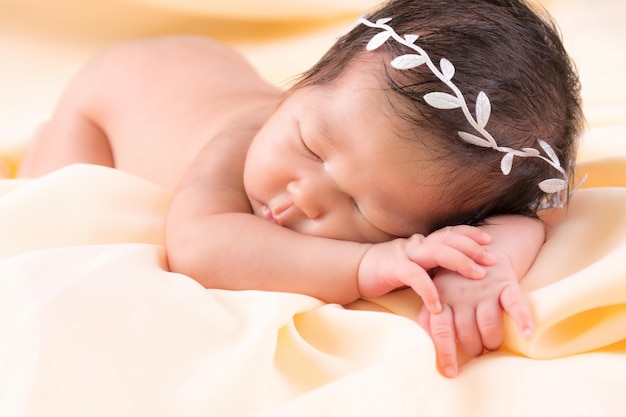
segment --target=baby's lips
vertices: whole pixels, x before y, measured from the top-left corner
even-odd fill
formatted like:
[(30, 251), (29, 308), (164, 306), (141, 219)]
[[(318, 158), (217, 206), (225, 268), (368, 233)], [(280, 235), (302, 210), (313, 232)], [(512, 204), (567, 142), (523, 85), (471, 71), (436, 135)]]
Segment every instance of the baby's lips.
[(263, 206), (262, 211), (263, 217), (267, 220), (273, 223), (278, 224), (278, 222), (273, 215), (271, 211), (268, 206)]

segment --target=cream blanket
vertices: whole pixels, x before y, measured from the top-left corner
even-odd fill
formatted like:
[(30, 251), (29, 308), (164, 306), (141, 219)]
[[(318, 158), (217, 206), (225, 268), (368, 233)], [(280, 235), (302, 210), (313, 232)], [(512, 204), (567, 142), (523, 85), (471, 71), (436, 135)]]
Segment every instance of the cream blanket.
[[(449, 381), (436, 373), (433, 343), (414, 321), (420, 302), (410, 291), (399, 291), (375, 300), (362, 300), (344, 308), (301, 295), (252, 291), (206, 290), (186, 276), (166, 272), (162, 235), (164, 218), (171, 194), (155, 185), (116, 170), (86, 165), (73, 165), (36, 180), (0, 179), (0, 417), (152, 416), (438, 416), (442, 417), (561, 416), (626, 416), (626, 213), (626, 126), (623, 73), (619, 65), (626, 63), (619, 35), (626, 8), (619, 0), (601, 0), (590, 5), (579, 0), (557, 0), (547, 4), (561, 22), (582, 71), (590, 127), (581, 154), (581, 171), (590, 174), (585, 188), (576, 192), (568, 211), (555, 213), (549, 220), (554, 227), (524, 283), (536, 322), (537, 334), (531, 342), (520, 341), (512, 323), (506, 322), (506, 347), (465, 364), (458, 378)], [(121, 16), (117, 28), (102, 10), (91, 11), (106, 23), (104, 30), (79, 11), (74, 21), (58, 11), (27, 18), (28, 1), (0, 4), (0, 44), (16, 54), (22, 44), (25, 59), (0, 69), (0, 90), (13, 92), (0, 101), (0, 160), (7, 177), (14, 171), (25, 148), (27, 134), (49, 109), (60, 87), (49, 83), (67, 78), (91, 49), (116, 38), (180, 31), (183, 21), (192, 26), (216, 11), (203, 9), (192, 3), (183, 13), (112, 1), (108, 14)], [(289, 73), (276, 57), (296, 48), (295, 40), (317, 46), (306, 60), (293, 59), (290, 69), (303, 70), (322, 51), (348, 19), (326, 16), (324, 21), (298, 21), (299, 29), (254, 23), (252, 30), (263, 28), (271, 34), (258, 41), (223, 36), (249, 54), (267, 77), (280, 83)], [(141, 29), (123, 25), (129, 9), (154, 25)], [(63, 46), (74, 30), (87, 33), (92, 45)], [(245, 24), (212, 18), (207, 21), (227, 27)], [(51, 26), (61, 16), (76, 25)], [(584, 35), (579, 32), (579, 16), (587, 16)], [(23, 72), (24, 62), (32, 62), (35, 73)], [(46, 38), (42, 33), (57, 33), (59, 38)]]

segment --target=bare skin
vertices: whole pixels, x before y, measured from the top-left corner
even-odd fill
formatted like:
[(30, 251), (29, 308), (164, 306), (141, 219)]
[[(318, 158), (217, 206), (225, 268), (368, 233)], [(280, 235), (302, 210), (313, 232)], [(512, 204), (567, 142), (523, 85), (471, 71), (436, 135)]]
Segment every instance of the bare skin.
[[(483, 230), (489, 233), (497, 244), (487, 245), (497, 259), (496, 263), (487, 270), (487, 276), (481, 280), (469, 280), (454, 271), (440, 270), (434, 276), (433, 281), (444, 303), (442, 312), (434, 315), (426, 308), (421, 309), (418, 316), (418, 323), (431, 334), (435, 345), (438, 361), (445, 375), (452, 377), (458, 374), (457, 350), (456, 341), (462, 352), (472, 357), (481, 355), (484, 350), (497, 350), (503, 342), (503, 321), (502, 310), (506, 311), (513, 319), (523, 337), (531, 338), (534, 331), (532, 316), (528, 306), (519, 288), (519, 280), (523, 277), (534, 260), (536, 254), (531, 250), (524, 250), (520, 252), (520, 248), (540, 247), (544, 239), (543, 229), (537, 226), (537, 221), (530, 219), (504, 216), (490, 220), (490, 224), (483, 226)], [(509, 256), (510, 253), (516, 253), (516, 256)]]
[(71, 163), (86, 162), (112, 166), (155, 182), (174, 190), (201, 149), (213, 138), (237, 132), (247, 132), (248, 141), (264, 122), (279, 102), (282, 92), (262, 80), (243, 58), (230, 49), (217, 42), (192, 38), (172, 38), (163, 40), (147, 40), (115, 46), (98, 56), (79, 72), (71, 82), (56, 109), (52, 120), (40, 132), (34, 146), (21, 167), (21, 175), (36, 176)]
[[(376, 297), (398, 288), (411, 287), (422, 297), (430, 315), (422, 313), (421, 323), (432, 332), (440, 364), (447, 376), (457, 375), (455, 335), (469, 341), (462, 346), (474, 355), (480, 347), (495, 348), (502, 337), (501, 319), (490, 314), (485, 318), (465, 305), (489, 305), (493, 313), (494, 300), (510, 313), (524, 333), (532, 332), (532, 318), (518, 285), (543, 241), (543, 228), (538, 221), (513, 216), (497, 219), (500, 228), (483, 229), (460, 225), (424, 235), (437, 210), (450, 210), (452, 206), (435, 205), (436, 184), (422, 173), (437, 171), (428, 158), (414, 158), (422, 150), (411, 147), (408, 159), (406, 145), (393, 135), (391, 109), (378, 104), (386, 101), (375, 74), (358, 70), (330, 86), (307, 88), (287, 94), (265, 82), (243, 58), (222, 44), (206, 39), (181, 37), (130, 42), (109, 49), (89, 63), (68, 86), (50, 122), (40, 129), (21, 168), (20, 176), (35, 177), (69, 164), (80, 162), (112, 166), (147, 179), (172, 190), (174, 197), (166, 223), (166, 246), (171, 270), (189, 275), (207, 288), (248, 289), (296, 292), (345, 305), (361, 296)], [(442, 283), (465, 279), (467, 298), (460, 300)], [(515, 230), (529, 230), (528, 239), (516, 239)]]

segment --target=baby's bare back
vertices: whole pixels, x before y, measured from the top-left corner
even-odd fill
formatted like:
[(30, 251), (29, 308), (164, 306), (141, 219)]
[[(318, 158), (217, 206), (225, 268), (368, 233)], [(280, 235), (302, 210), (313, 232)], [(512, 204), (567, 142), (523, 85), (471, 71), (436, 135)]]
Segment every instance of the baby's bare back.
[(64, 148), (65, 156), (73, 149), (68, 142), (86, 140), (88, 136), (105, 137), (109, 143), (113, 166), (174, 189), (198, 151), (216, 136), (244, 130), (253, 133), (259, 128), (279, 101), (281, 91), (263, 80), (240, 55), (225, 45), (206, 38), (184, 37), (167, 38), (127, 42), (108, 49), (93, 60), (80, 71), (67, 88), (48, 127), (50, 138), (46, 158), (54, 158), (55, 147)]

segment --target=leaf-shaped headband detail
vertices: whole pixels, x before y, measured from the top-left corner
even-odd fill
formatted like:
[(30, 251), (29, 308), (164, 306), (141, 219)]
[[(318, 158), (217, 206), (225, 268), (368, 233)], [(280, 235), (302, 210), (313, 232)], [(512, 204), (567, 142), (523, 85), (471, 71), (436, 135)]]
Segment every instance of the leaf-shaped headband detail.
[(381, 30), (372, 37), (365, 48), (369, 51), (373, 51), (391, 39), (411, 49), (413, 52), (395, 57), (391, 62), (392, 67), (399, 70), (408, 70), (425, 64), (434, 75), (450, 89), (453, 93), (439, 92), (432, 92), (424, 95), (424, 99), (429, 106), (439, 109), (461, 109), (467, 120), (474, 129), (474, 133), (464, 132), (458, 132), (460, 139), (467, 143), (480, 147), (491, 148), (504, 154), (501, 161), (500, 167), (503, 174), (508, 175), (511, 171), (514, 157), (529, 158), (539, 158), (547, 163), (561, 174), (563, 178), (552, 178), (541, 181), (538, 185), (543, 192), (552, 196), (542, 208), (561, 206), (567, 202), (568, 188), (568, 176), (557, 155), (549, 144), (541, 139), (537, 139), (540, 149), (544, 152), (534, 148), (522, 148), (521, 150), (500, 146), (486, 129), (487, 124), (491, 115), (491, 104), (487, 95), (482, 91), (477, 95), (475, 107), (475, 115), (472, 114), (462, 93), (452, 80), (455, 74), (455, 67), (448, 59), (442, 58), (437, 66), (423, 49), (414, 43), (419, 39), (419, 35), (410, 34), (399, 36), (388, 23), (393, 19), (389, 18), (379, 19), (375, 22), (367, 21), (366, 16), (359, 18), (358, 23)]

